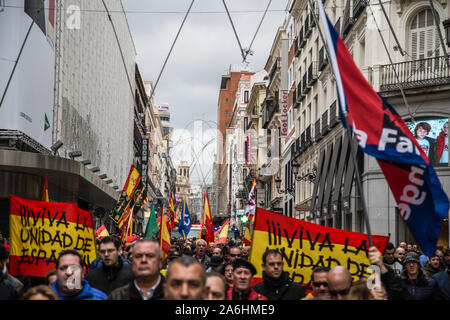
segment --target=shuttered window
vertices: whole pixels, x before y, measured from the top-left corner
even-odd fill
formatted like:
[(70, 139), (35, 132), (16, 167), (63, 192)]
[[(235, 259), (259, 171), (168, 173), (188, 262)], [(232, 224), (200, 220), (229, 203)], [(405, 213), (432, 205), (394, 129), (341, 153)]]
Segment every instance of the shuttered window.
[(416, 60), (439, 56), (440, 52), (439, 51), (440, 48), (438, 34), (434, 22), (434, 18), (431, 9), (426, 9), (419, 12), (413, 20), (411, 24), (411, 35), (410, 39), (411, 43), (411, 56), (413, 60)]

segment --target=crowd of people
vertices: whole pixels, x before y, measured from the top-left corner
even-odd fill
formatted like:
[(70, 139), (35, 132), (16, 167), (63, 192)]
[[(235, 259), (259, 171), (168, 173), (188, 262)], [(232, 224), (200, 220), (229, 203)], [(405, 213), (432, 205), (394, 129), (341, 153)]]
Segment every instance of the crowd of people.
[(0, 300), (159, 300), (364, 300), (450, 300), (450, 250), (439, 248), (434, 257), (429, 258), (423, 255), (415, 245), (411, 245), (401, 242), (397, 248), (389, 242), (383, 254), (374, 247), (369, 248), (368, 256), (370, 263), (380, 269), (380, 283), (369, 278), (355, 280), (345, 266), (337, 266), (332, 268), (318, 267), (312, 270), (311, 278), (308, 283), (302, 285), (292, 280), (285, 267), (281, 253), (277, 250), (269, 249), (261, 256), (262, 281), (254, 283), (253, 278), (257, 272), (254, 264), (249, 261), (250, 247), (242, 244), (241, 240), (231, 240), (226, 244), (207, 244), (205, 240), (185, 239), (171, 239), (170, 252), (165, 260), (158, 242), (154, 239), (144, 239), (136, 241), (125, 248), (117, 236), (109, 236), (97, 241), (98, 258), (92, 262), (88, 268), (84, 265), (82, 256), (75, 250), (63, 250), (57, 259), (55, 270), (50, 271), (40, 284), (32, 286), (23, 278), (19, 279), (8, 274), (8, 247), (0, 244)]

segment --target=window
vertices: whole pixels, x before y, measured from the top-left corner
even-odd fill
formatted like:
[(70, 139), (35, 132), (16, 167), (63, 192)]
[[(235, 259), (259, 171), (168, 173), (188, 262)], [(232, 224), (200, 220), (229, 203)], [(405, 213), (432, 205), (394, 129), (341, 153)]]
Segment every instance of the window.
[(228, 115), (229, 113), (229, 111), (227, 110), (225, 110), (225, 115)]
[(434, 56), (438, 56), (440, 47), (439, 41), (438, 34), (434, 25), (434, 18), (431, 9), (426, 9), (419, 12), (412, 21), (410, 29), (410, 50), (412, 59), (415, 60), (433, 57)]
[(249, 94), (248, 90), (245, 90), (244, 93), (244, 103), (248, 103), (249, 99)]
[(228, 103), (229, 101), (228, 97), (227, 99), (226, 97), (225, 102)]

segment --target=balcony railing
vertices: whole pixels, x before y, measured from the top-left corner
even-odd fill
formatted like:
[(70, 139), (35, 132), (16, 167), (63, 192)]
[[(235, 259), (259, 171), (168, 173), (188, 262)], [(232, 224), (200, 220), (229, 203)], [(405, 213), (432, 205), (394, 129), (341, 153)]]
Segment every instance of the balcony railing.
[(305, 134), (306, 132), (305, 137), (305, 145), (306, 143), (305, 147), (307, 148), (312, 144), (311, 137), (311, 125), (309, 125), (306, 129)]
[(356, 22), (357, 19), (367, 6), (367, 0), (353, 0), (353, 18)]
[(297, 86), (297, 90), (296, 92), (297, 94), (296, 99), (296, 103), (298, 103), (298, 104), (304, 99), (305, 95), (303, 91), (301, 90), (303, 90), (302, 85), (302, 80), (300, 80)]
[(335, 126), (338, 124), (338, 119), (336, 115), (336, 101), (334, 101), (330, 107), (330, 116), (329, 114), (330, 122), (330, 127), (334, 127)]
[(349, 0), (347, 0), (345, 8), (343, 14), (343, 18), (342, 35), (345, 37), (354, 23), (353, 17), (351, 15), (351, 1)]
[(308, 85), (307, 76), (307, 74), (306, 71), (302, 78), (302, 91), (305, 95), (309, 92), (310, 88)]
[(318, 74), (317, 61), (312, 61), (308, 68), (308, 86), (312, 86), (316, 81), (318, 77)]
[(300, 137), (300, 153), (304, 152), (306, 149), (305, 133), (306, 132), (303, 132)]
[(325, 111), (322, 115), (322, 136), (326, 136), (324, 135), (329, 131), (328, 122), (328, 111)]
[(304, 27), (305, 33), (305, 37), (307, 38), (311, 35), (312, 31), (312, 27), (311, 29), (309, 19), (310, 18), (308, 14), (305, 19), (305, 23)]
[(298, 42), (299, 48), (303, 48), (306, 43), (306, 39), (303, 32), (303, 27), (302, 27), (299, 33), (298, 38)]
[(315, 128), (314, 132), (315, 130), (315, 140), (316, 142), (320, 140), (322, 138), (321, 131), (320, 123), (320, 119), (318, 119), (315, 123), (314, 128)]
[(341, 17), (339, 17), (334, 26), (335, 29), (340, 36), (341, 34)]
[(316, 21), (314, 17), (315, 16), (317, 20), (318, 18), (318, 16), (316, 12), (316, 8), (315, 4), (313, 4), (313, 8), (309, 10), (309, 17), (310, 27), (313, 28), (316, 26)]
[[(398, 90), (400, 85), (404, 89), (408, 89), (432, 86), (441, 85), (450, 83), (450, 74), (449, 61), (444, 56), (436, 57), (385, 65), (381, 66), (381, 76), (380, 91), (387, 91)], [(398, 75), (398, 80), (395, 74), (395, 70)]]
[(301, 52), (298, 41), (298, 37), (296, 37), (295, 40), (295, 57), (298, 57), (300, 54), (300, 50)]
[(271, 82), (273, 79), (275, 75), (275, 74), (279, 69), (279, 64), (280, 58), (276, 58), (276, 59), (269, 74), (269, 81)]
[(321, 71), (323, 70), (328, 63), (328, 59), (325, 51), (325, 47), (322, 47), (319, 51), (319, 61), (318, 70)]

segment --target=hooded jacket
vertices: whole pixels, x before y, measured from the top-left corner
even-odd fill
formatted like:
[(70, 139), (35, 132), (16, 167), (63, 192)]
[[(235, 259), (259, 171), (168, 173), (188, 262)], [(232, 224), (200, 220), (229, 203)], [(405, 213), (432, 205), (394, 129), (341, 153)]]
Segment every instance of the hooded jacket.
[(51, 286), (52, 288), (61, 300), (106, 300), (107, 296), (105, 293), (97, 289), (91, 287), (87, 281), (83, 279), (82, 285), (83, 285), (82, 289), (76, 296), (70, 297), (66, 297), (61, 295), (58, 289), (57, 284), (58, 281), (54, 281), (52, 285)]
[(96, 268), (89, 271), (85, 279), (87, 280), (92, 287), (102, 291), (107, 294), (111, 293), (115, 289), (123, 286), (128, 284), (134, 280), (134, 276), (133, 274), (131, 265), (123, 263), (122, 259), (119, 259), (117, 266), (108, 267), (103, 264)]
[(256, 284), (253, 287), (254, 290), (268, 298), (270, 300), (299, 300), (305, 297), (305, 290), (300, 284), (293, 282), (293, 280), (289, 278), (289, 273), (285, 271), (282, 274), (278, 279), (270, 277), (263, 271), (263, 281)]

